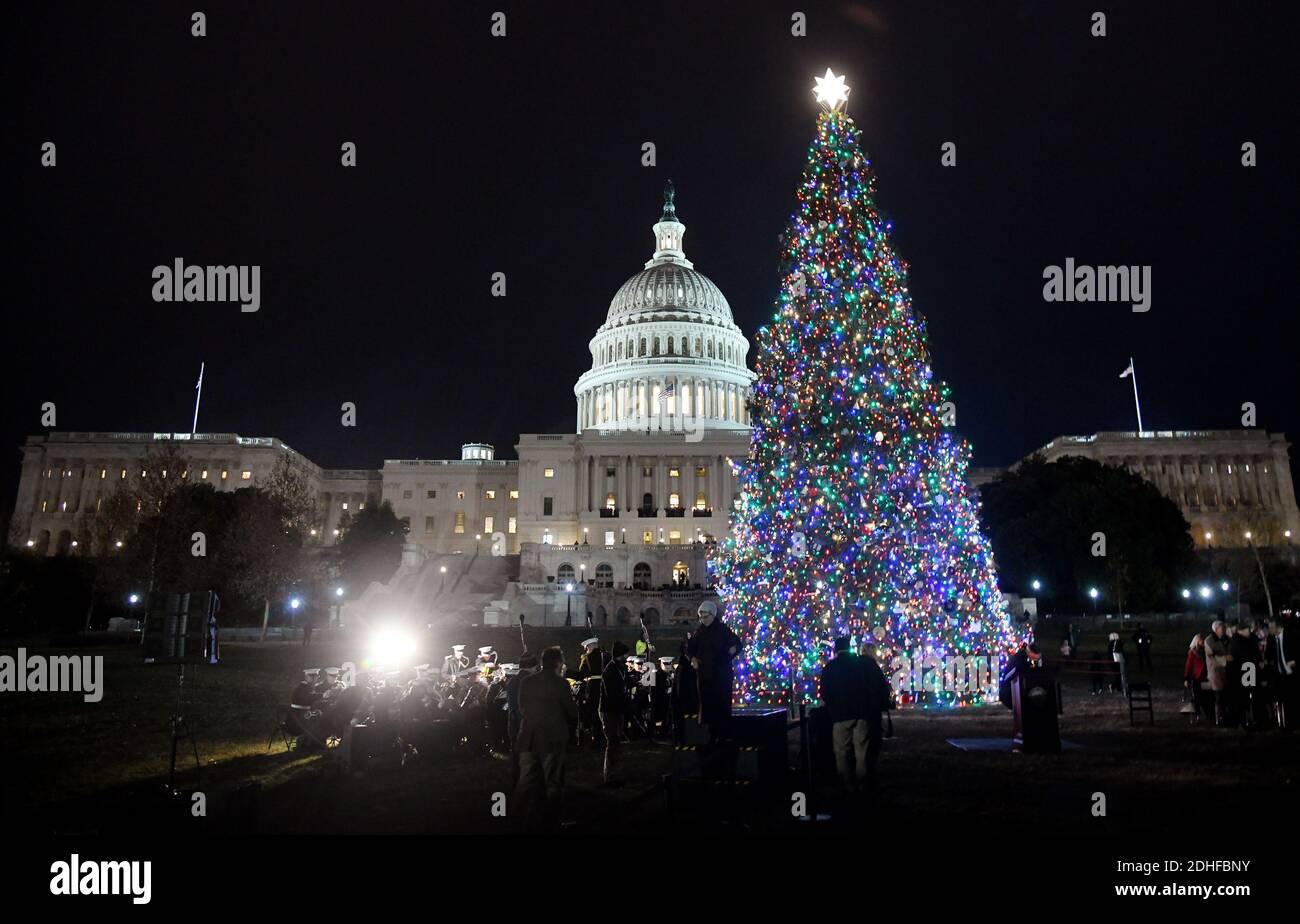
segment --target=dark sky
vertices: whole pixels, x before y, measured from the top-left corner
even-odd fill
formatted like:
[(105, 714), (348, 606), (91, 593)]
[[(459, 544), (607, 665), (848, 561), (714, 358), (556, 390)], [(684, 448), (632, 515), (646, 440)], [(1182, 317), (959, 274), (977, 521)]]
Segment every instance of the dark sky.
[[(489, 440), (510, 458), (517, 433), (571, 430), (574, 379), (590, 365), (586, 347), (619, 285), (648, 259), (664, 179), (675, 180), (689, 257), (722, 288), (747, 336), (769, 317), (776, 289), (777, 237), (790, 213), (817, 114), (809, 87), (827, 66), (843, 73), (900, 252), (910, 263), (913, 304), (928, 317), (936, 374), (950, 383), (977, 465), (1005, 465), (1058, 434), (1133, 428), (1132, 391), (1117, 375), (1136, 356), (1147, 429), (1238, 427), (1242, 401), (1257, 402), (1261, 428), (1300, 433), (1296, 384), (1296, 56), (1284, 4), (947, 2), (495, 3), (33, 4), (6, 8), (3, 153), (8, 223), (4, 393), (0, 416), (0, 512), (11, 507), (23, 437), (40, 431), (40, 403), (54, 400), (62, 430), (188, 430), (198, 363), (208, 363), (200, 431), (277, 436), (326, 467), (378, 467), (386, 457), (456, 457), (462, 441)], [(155, 304), (151, 268), (180, 257), (191, 263), (262, 265), (262, 310), (250, 315), (229, 304)], [(1070, 257), (1085, 263), (1152, 265), (1153, 308), (1043, 302), (1042, 269)], [(208, 38), (190, 37), (189, 14), (197, 5), (208, 13)], [(791, 9), (808, 12), (809, 37), (790, 37)], [(489, 36), (490, 11), (506, 9), (508, 37)], [(1107, 38), (1090, 37), (1090, 13), (1109, 11)], [(341, 402), (357, 402), (359, 427), (340, 427)], [(1259, 167), (1239, 166), (1242, 141), (1258, 144)], [(358, 168), (339, 166), (342, 141), (358, 144)], [(958, 167), (939, 166), (940, 144), (958, 143)], [(58, 167), (39, 167), (40, 145), (57, 142)], [(489, 296), (494, 271), (507, 272), (508, 298)], [(640, 145), (657, 144), (658, 166), (641, 166)]]

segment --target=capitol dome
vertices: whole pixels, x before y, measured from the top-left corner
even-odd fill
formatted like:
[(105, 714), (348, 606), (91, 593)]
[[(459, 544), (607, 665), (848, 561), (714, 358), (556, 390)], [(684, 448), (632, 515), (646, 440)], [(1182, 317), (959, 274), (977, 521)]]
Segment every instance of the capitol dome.
[(652, 229), (657, 247), (649, 262), (619, 288), (610, 304), (606, 320), (589, 343), (593, 366), (575, 384), (578, 432), (588, 429), (661, 430), (740, 429), (749, 425), (746, 403), (753, 375), (746, 367), (748, 342), (734, 322), (728, 302), (718, 287), (686, 258), (683, 243), (686, 227), (676, 216), (674, 187), (668, 182), (662, 216)]

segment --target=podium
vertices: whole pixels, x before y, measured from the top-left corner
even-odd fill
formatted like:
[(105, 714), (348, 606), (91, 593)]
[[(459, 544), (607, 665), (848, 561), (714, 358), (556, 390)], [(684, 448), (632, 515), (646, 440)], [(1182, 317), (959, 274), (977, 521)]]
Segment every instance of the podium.
[(1057, 672), (1052, 666), (1024, 667), (1010, 678), (1014, 724), (1012, 743), (1013, 749), (1027, 753), (1059, 753), (1061, 749), (1058, 716), (1059, 706)]

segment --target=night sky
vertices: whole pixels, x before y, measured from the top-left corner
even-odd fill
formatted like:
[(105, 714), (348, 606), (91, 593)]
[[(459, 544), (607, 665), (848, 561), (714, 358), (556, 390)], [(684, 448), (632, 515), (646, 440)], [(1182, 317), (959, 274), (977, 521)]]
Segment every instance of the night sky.
[[(675, 181), (688, 257), (721, 288), (749, 339), (773, 311), (778, 243), (816, 126), (812, 80), (829, 66), (847, 76), (856, 118), (901, 255), (910, 262), (913, 303), (928, 319), (935, 374), (949, 382), (977, 465), (1005, 465), (1059, 434), (1134, 428), (1132, 390), (1118, 375), (1135, 356), (1147, 429), (1237, 428), (1243, 400), (1258, 404), (1260, 428), (1300, 434), (1295, 381), (1297, 171), (1293, 136), (1297, 59), (1283, 4), (949, 2), (495, 3), (32, 4), (6, 8), (3, 154), (8, 222), (4, 396), (0, 409), (0, 515), (11, 509), (24, 436), (41, 432), (40, 403), (57, 402), (59, 430), (188, 431), (199, 361), (207, 362), (200, 431), (279, 437), (325, 467), (379, 467), (385, 458), (456, 458), (462, 441), (491, 441), (509, 459), (519, 432), (568, 432), (575, 424), (574, 381), (590, 364), (587, 346), (619, 286), (650, 257), (664, 180)], [(233, 304), (155, 304), (151, 269), (180, 257), (197, 264), (261, 264), (262, 310), (249, 315)], [(1044, 302), (1042, 270), (1069, 257), (1086, 264), (1152, 265), (1153, 307)], [(790, 12), (808, 12), (809, 37), (790, 37)], [(1090, 37), (1090, 13), (1108, 11), (1108, 37)], [(489, 36), (492, 10), (508, 12), (507, 38)], [(208, 13), (208, 37), (190, 37), (190, 12)], [(341, 402), (357, 403), (359, 427), (340, 427)], [(1240, 166), (1242, 141), (1258, 144), (1259, 167)], [(958, 167), (940, 167), (942, 142), (957, 142)], [(57, 143), (58, 167), (40, 167), (41, 143)], [(358, 144), (358, 167), (339, 165), (344, 140)], [(508, 297), (490, 297), (491, 274), (507, 273)], [(657, 144), (658, 166), (641, 166), (641, 142)]]

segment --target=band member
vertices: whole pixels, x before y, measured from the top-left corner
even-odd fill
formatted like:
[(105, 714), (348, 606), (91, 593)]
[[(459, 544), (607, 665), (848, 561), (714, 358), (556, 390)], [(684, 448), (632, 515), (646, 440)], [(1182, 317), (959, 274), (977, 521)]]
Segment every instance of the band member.
[(608, 785), (617, 782), (613, 777), (613, 769), (624, 734), (624, 730), (631, 706), (631, 699), (629, 695), (627, 658), (628, 648), (622, 641), (615, 641), (613, 648), (613, 654), (602, 675), (600, 706), (600, 716), (605, 739), (605, 749), (603, 771), (603, 782)]
[(591, 637), (582, 642), (583, 651), (580, 657), (576, 679), (583, 680), (589, 677), (600, 677), (609, 661), (609, 655), (599, 645), (599, 637)]
[(442, 673), (445, 677), (453, 677), (472, 666), (470, 660), (464, 653), (466, 645), (461, 644), (452, 645), (452, 653), (444, 658)]
[(719, 617), (717, 604), (707, 599), (698, 607), (699, 625), (687, 641), (688, 653), (698, 679), (700, 716), (700, 725), (708, 728), (710, 740), (729, 737), (733, 676), (732, 662), (742, 646), (740, 638)]
[(481, 646), (478, 650), (478, 655), (476, 661), (476, 667), (481, 667), (485, 665), (495, 666), (498, 662), (499, 655), (490, 644), (486, 646)]
[(657, 668), (654, 672), (654, 684), (651, 694), (650, 727), (652, 736), (661, 728), (666, 732), (669, 728), (669, 714), (670, 692), (672, 680), (672, 666), (675, 658), (669, 656), (659, 657)]

